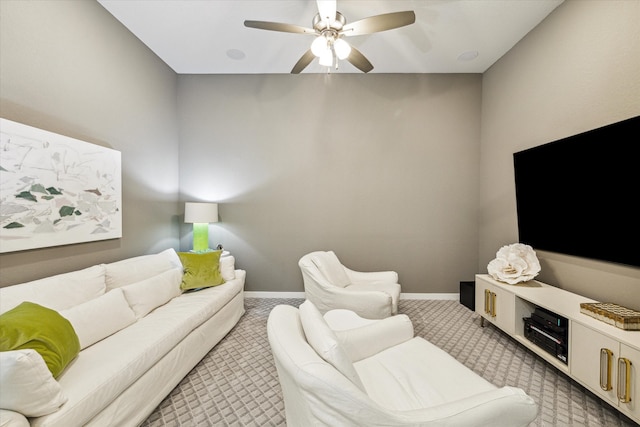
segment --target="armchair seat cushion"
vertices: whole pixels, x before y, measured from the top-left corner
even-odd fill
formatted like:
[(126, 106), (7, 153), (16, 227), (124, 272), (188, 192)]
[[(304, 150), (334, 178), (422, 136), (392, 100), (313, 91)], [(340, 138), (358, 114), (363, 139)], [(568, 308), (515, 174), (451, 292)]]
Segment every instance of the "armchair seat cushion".
[(478, 375), (470, 375), (469, 369), (438, 347), (418, 336), (353, 364), (368, 394), (375, 402), (387, 409), (405, 411), (432, 407), (468, 397), (498, 388)]

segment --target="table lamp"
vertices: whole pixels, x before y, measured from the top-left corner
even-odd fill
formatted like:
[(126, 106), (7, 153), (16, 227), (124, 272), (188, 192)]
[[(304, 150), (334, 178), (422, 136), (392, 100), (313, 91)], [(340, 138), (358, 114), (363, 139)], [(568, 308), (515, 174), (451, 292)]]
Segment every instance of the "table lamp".
[(208, 237), (209, 223), (214, 223), (218, 222), (218, 207), (217, 203), (185, 202), (185, 216), (184, 223), (193, 223), (193, 252), (206, 252), (210, 250), (208, 247), (209, 242)]

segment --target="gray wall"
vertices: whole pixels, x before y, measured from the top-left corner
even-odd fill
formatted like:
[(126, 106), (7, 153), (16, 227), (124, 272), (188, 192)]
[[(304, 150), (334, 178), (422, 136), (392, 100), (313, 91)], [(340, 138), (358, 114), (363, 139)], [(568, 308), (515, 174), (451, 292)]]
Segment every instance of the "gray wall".
[[(303, 291), (302, 280), (297, 263), (301, 256), (313, 250), (334, 250), (347, 267), (364, 271), (392, 269), (399, 273), (404, 292), (457, 293), (460, 280), (472, 280), (477, 267), (477, 207), (481, 88), (481, 75), (331, 75), (179, 76), (180, 150), (180, 186), (184, 200), (219, 201), (221, 222), (211, 226), (211, 244), (221, 243), (236, 256), (238, 266), (247, 269), (247, 291)], [(191, 247), (188, 236), (182, 243), (185, 250)]]
[[(211, 226), (211, 244), (222, 243), (236, 255), (238, 266), (248, 269), (247, 290), (301, 291), (297, 261), (307, 251), (332, 248), (352, 269), (397, 269), (406, 292), (457, 292), (457, 281), (471, 279), (476, 271), (483, 272), (499, 247), (517, 240), (511, 153), (640, 114), (639, 1), (567, 1), (484, 75), (417, 75), (177, 76), (96, 2), (59, 0), (47, 2), (0, 1), (0, 116), (121, 151), (123, 161), (124, 235), (122, 239), (0, 255), (0, 286), (171, 247), (190, 249), (189, 228), (180, 222), (183, 200), (220, 201), (221, 223)], [(543, 269), (539, 279), (602, 300), (610, 300), (640, 309), (640, 270), (540, 252)]]
[[(480, 255), (478, 270), (486, 273), (486, 266), (500, 246), (517, 241), (517, 230), (512, 153), (631, 117), (640, 115), (640, 1), (579, 1), (567, 0), (485, 74), (483, 80), (480, 216)], [(640, 310), (640, 269), (549, 253), (538, 252), (542, 267), (540, 280), (601, 301), (609, 301)]]
[(8, 285), (109, 261), (178, 246), (178, 134), (176, 104), (176, 74), (161, 61), (95, 1), (6, 1), (2, 0), (0, 6), (0, 115), (5, 118), (92, 143), (121, 151), (123, 175), (123, 239), (9, 253), (0, 255), (0, 286)]

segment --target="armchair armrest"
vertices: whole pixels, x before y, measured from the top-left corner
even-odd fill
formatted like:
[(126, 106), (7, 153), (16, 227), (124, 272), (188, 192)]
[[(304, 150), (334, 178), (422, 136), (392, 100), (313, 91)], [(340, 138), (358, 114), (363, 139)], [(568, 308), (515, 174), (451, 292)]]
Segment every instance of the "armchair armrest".
[(412, 323), (408, 316), (402, 314), (371, 322), (372, 323), (355, 328), (343, 330), (335, 330), (336, 337), (353, 363), (376, 354), (388, 348), (392, 347), (409, 340), (414, 337), (414, 332)]
[(381, 282), (398, 283), (398, 276), (397, 272), (393, 271), (364, 272), (355, 271), (343, 266), (347, 275), (352, 283), (369, 282)]
[(322, 313), (335, 309), (345, 309), (355, 311), (361, 316), (367, 319), (382, 319), (392, 315), (392, 296), (382, 291), (372, 290), (354, 292), (347, 289), (334, 286), (328, 286), (321, 289), (314, 289), (309, 287), (305, 290), (306, 298), (311, 299)]

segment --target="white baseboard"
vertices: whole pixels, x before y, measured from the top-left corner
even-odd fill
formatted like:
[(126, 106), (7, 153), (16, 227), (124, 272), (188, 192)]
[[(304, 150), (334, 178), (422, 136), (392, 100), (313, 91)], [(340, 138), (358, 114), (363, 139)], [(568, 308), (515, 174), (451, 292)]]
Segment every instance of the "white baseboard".
[(400, 293), (400, 300), (459, 300), (459, 293)]
[(305, 292), (278, 292), (256, 291), (244, 291), (245, 298), (296, 298), (305, 299)]
[[(409, 300), (413, 299), (418, 300), (459, 300), (459, 293), (401, 293), (400, 298), (402, 300)], [(244, 294), (246, 298), (292, 298), (305, 299), (305, 292), (278, 292), (256, 291), (245, 291)]]

